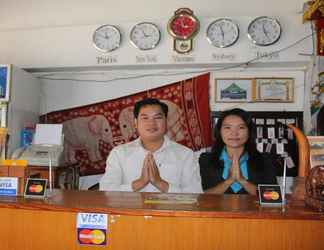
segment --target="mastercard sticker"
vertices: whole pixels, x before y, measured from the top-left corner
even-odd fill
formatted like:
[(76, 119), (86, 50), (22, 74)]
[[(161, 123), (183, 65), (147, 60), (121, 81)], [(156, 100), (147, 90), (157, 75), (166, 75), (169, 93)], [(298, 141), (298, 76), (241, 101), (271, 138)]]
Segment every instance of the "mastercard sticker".
[(265, 191), (263, 194), (263, 198), (266, 200), (278, 200), (280, 196), (278, 192), (276, 191)]
[(46, 193), (47, 179), (29, 178), (28, 178), (26, 183), (24, 196), (26, 197), (37, 198), (44, 198)]
[(260, 205), (282, 205), (282, 200), (281, 189), (279, 185), (258, 185), (259, 197)]
[(78, 232), (78, 240), (79, 244), (84, 245), (106, 245), (106, 230), (102, 229), (96, 229), (84, 228), (80, 229), (79, 227)]
[(106, 245), (107, 243), (107, 237), (108, 219), (108, 215), (106, 214), (92, 213), (78, 213), (77, 216), (77, 235), (78, 243), (81, 245)]
[(44, 188), (43, 187), (42, 185), (38, 184), (34, 184), (30, 186), (29, 185), (28, 190), (29, 192), (40, 193), (42, 192)]

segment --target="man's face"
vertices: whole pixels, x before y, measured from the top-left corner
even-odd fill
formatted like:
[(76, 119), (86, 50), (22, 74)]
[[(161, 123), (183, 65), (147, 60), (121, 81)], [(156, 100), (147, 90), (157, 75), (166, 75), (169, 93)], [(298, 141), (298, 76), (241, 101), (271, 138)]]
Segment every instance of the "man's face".
[(137, 129), (137, 131), (142, 140), (153, 141), (161, 140), (166, 132), (167, 128), (167, 120), (160, 106), (158, 105), (146, 105), (141, 108), (137, 119), (135, 119), (135, 126)]

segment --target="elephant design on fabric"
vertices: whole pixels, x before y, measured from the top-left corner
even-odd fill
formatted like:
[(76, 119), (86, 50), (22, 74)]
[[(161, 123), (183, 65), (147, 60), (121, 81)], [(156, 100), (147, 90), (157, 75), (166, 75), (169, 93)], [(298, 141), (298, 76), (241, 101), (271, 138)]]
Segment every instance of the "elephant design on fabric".
[(63, 122), (64, 144), (64, 151), (65, 161), (71, 163), (76, 162), (75, 155), (75, 151), (84, 149), (87, 151), (90, 161), (95, 162), (103, 159), (99, 150), (99, 141), (102, 140), (107, 143), (113, 146), (113, 139), (111, 127), (107, 119), (102, 115), (93, 115), (85, 117), (80, 117)]
[(136, 131), (134, 124), (134, 118), (133, 111), (133, 107), (126, 107), (120, 112), (119, 117), (119, 125), (121, 134), (125, 142), (128, 142), (135, 135)]
[(184, 135), (183, 135), (181, 118), (182, 116), (182, 111), (177, 104), (174, 103), (170, 101), (162, 100), (161, 101), (168, 105), (168, 110), (169, 108), (168, 115), (168, 121), (167, 119), (168, 126), (168, 130), (167, 134), (169, 138), (175, 141), (180, 141), (185, 139)]

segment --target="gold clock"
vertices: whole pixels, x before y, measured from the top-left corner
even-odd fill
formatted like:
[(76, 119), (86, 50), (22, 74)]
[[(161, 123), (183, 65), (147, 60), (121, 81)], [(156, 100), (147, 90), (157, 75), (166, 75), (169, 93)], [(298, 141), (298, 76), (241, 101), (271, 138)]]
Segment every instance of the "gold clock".
[(167, 27), (168, 33), (173, 37), (174, 41), (174, 50), (179, 53), (187, 53), (191, 51), (193, 47), (193, 39), (199, 31), (200, 23), (197, 17), (193, 13), (193, 11), (188, 8), (179, 8), (175, 13), (173, 17), (169, 21)]

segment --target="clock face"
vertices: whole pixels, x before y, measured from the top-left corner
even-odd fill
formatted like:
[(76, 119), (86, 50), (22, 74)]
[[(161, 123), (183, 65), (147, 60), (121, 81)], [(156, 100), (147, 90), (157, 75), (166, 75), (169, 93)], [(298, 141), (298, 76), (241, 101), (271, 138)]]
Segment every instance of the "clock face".
[(149, 50), (155, 48), (158, 44), (160, 40), (161, 36), (160, 30), (159, 29), (155, 24), (147, 22), (143, 22), (143, 23), (136, 24), (132, 29), (130, 33), (130, 39), (133, 45), (139, 49), (144, 50)]
[(207, 29), (207, 40), (214, 46), (219, 48), (223, 48), (228, 47), (232, 45), (238, 40), (239, 36), (239, 29), (238, 27), (232, 20), (223, 18), (221, 19), (216, 20), (209, 25)]
[(199, 28), (199, 21), (193, 15), (183, 14), (178, 14), (180, 15), (176, 15), (172, 18), (170, 20), (168, 24), (168, 30), (171, 35), (175, 38), (178, 39), (182, 39), (184, 40), (189, 39), (194, 36), (198, 32)]
[(280, 24), (276, 19), (269, 17), (262, 16), (255, 19), (249, 24), (248, 31), (248, 36), (254, 44), (261, 46), (266, 46), (271, 45), (278, 41), (281, 35), (281, 28)]
[(104, 26), (100, 26), (98, 29), (97, 28), (93, 34), (93, 43), (95, 47), (99, 50), (103, 52), (108, 52), (112, 51), (116, 49), (120, 46), (121, 42), (121, 34), (118, 28), (114, 26), (110, 25), (102, 25)]

